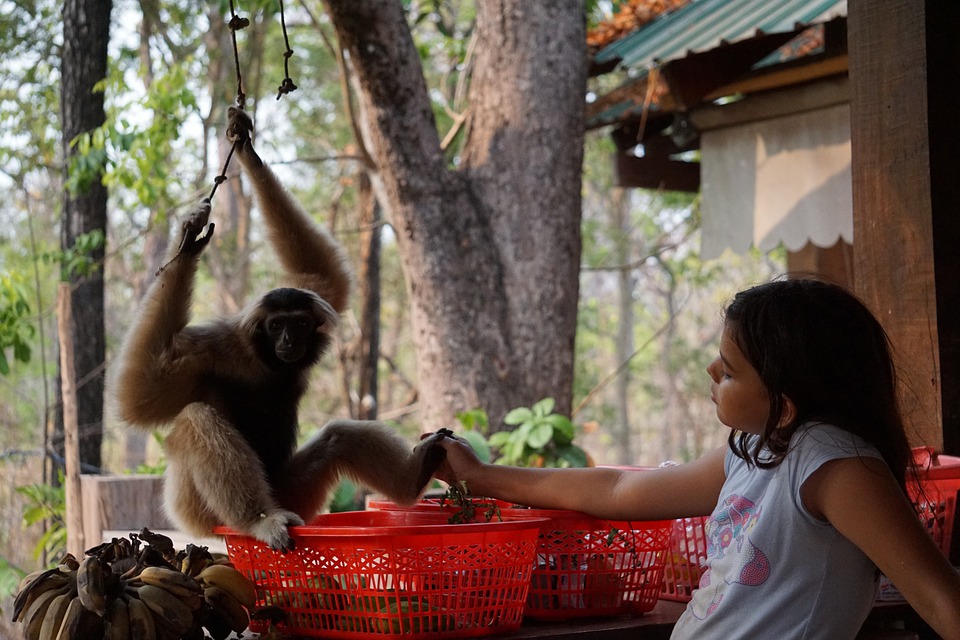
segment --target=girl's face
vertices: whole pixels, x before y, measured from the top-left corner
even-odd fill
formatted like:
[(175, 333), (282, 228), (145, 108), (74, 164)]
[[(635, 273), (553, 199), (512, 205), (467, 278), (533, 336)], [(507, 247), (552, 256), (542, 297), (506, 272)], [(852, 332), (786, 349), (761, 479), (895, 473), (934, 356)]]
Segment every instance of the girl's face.
[(712, 380), (711, 389), (711, 399), (716, 405), (716, 415), (723, 424), (740, 431), (755, 434), (762, 434), (769, 415), (770, 406), (768, 393), (757, 372), (744, 355), (733, 339), (730, 329), (725, 326), (721, 338), (719, 355), (706, 369)]

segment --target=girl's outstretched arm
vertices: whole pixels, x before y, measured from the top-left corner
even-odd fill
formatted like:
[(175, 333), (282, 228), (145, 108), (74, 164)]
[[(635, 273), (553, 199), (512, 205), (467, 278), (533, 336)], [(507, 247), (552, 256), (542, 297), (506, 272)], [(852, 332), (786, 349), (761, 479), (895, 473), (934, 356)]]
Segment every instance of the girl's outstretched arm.
[(575, 510), (598, 517), (617, 520), (655, 520), (709, 514), (715, 506), (724, 480), (724, 447), (687, 464), (641, 471), (628, 471), (606, 468), (582, 468), (558, 469), (513, 467), (482, 463), (465, 440), (448, 437), (440, 442), (447, 452), (446, 462), (437, 473), (437, 477), (451, 484), (462, 480), (472, 495), (500, 499), (533, 507)]
[(892, 582), (918, 614), (945, 640), (960, 640), (960, 576), (923, 528), (912, 506), (900, 490), (885, 464), (875, 458), (848, 458), (827, 462), (805, 482), (801, 489), (802, 502), (812, 514), (827, 521), (862, 550)]

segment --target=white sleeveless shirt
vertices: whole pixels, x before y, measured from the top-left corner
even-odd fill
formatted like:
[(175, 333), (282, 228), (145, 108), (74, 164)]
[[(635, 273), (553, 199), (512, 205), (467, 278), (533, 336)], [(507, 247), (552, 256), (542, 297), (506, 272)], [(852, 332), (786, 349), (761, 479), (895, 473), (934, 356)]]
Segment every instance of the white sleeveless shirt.
[(813, 517), (804, 507), (799, 494), (802, 483), (825, 462), (835, 459), (862, 456), (881, 458), (879, 452), (859, 438), (830, 425), (810, 423), (798, 429), (781, 464), (768, 470), (749, 465), (728, 450), (725, 461), (726, 477), (717, 506), (707, 522), (707, 569), (671, 636), (673, 640), (685, 639), (710, 640), (714, 639), (841, 640), (854, 638), (874, 604), (879, 575), (876, 566), (855, 546), (830, 525)]

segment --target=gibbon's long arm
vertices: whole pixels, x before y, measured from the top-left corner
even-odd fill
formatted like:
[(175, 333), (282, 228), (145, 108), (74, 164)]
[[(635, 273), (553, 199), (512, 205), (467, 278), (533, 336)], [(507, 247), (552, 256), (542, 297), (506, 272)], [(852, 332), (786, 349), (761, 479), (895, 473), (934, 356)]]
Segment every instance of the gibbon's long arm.
[(119, 369), (115, 382), (117, 406), (120, 417), (129, 424), (149, 428), (171, 422), (189, 402), (194, 400), (197, 379), (209, 366), (212, 356), (204, 356), (201, 342), (188, 327), (195, 276), (200, 254), (212, 235), (213, 224), (206, 231), (211, 205), (205, 200), (183, 224), (181, 242), (173, 258), (161, 271), (144, 298), (140, 315), (126, 338), (117, 361)]
[(352, 274), (343, 249), (320, 227), (314, 223), (284, 188), (270, 168), (263, 162), (254, 149), (250, 140), (252, 124), (248, 115), (236, 107), (230, 107), (227, 138), (237, 143), (235, 152), (254, 188), (258, 204), (268, 228), (270, 241), (293, 287), (308, 289), (317, 293), (339, 313), (346, 308), (352, 282)]

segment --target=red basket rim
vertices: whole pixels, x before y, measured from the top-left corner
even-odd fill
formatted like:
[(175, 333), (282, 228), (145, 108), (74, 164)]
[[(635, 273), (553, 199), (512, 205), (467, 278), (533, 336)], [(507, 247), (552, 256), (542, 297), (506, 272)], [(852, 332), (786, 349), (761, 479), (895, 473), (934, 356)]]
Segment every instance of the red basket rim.
[[(656, 520), (616, 520), (599, 517), (573, 510), (537, 508), (522, 506), (497, 499), (481, 497), (473, 497), (472, 501), (478, 505), (495, 504), (502, 515), (509, 516), (510, 520), (514, 520), (521, 515), (534, 519), (551, 521), (566, 520), (592, 521), (606, 524), (621, 525), (617, 528), (668, 528), (673, 526), (674, 519)], [(441, 504), (435, 499), (428, 499), (407, 507), (400, 506), (388, 500), (370, 501), (371, 508), (405, 512), (413, 512), (420, 511), (425, 512), (456, 511), (462, 507), (451, 503)]]
[[(289, 528), (290, 536), (302, 538), (329, 537), (367, 537), (454, 534), (467, 534), (497, 531), (518, 531), (534, 529), (539, 530), (547, 523), (549, 519), (532, 517), (521, 519), (517, 518), (501, 521), (451, 524), (447, 523), (394, 525), (339, 525), (333, 524), (293, 526)], [(214, 535), (237, 537), (251, 537), (246, 534), (225, 526), (216, 526), (213, 531)]]

